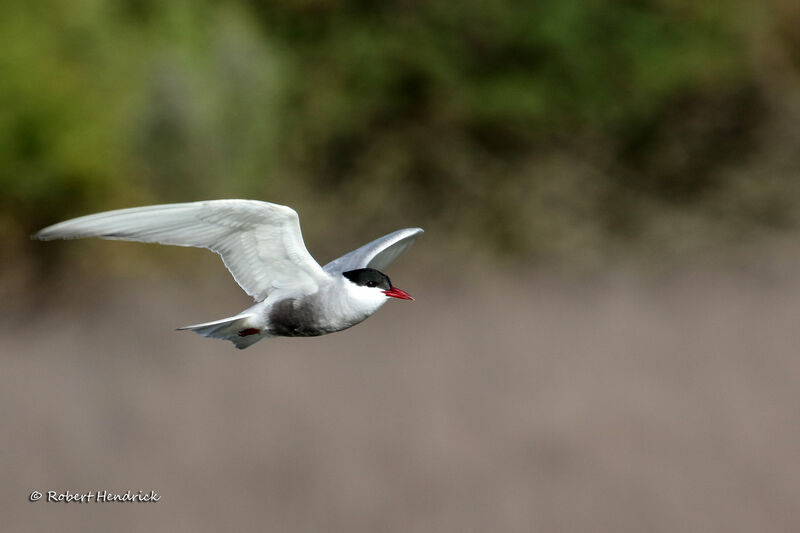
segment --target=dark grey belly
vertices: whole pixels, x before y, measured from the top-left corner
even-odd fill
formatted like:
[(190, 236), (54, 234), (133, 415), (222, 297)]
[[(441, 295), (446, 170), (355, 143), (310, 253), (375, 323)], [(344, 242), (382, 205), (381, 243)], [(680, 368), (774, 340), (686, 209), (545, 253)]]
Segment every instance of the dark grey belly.
[(330, 332), (320, 327), (319, 315), (314, 305), (308, 301), (287, 299), (276, 303), (270, 310), (268, 332), (276, 336), (299, 337), (317, 336)]

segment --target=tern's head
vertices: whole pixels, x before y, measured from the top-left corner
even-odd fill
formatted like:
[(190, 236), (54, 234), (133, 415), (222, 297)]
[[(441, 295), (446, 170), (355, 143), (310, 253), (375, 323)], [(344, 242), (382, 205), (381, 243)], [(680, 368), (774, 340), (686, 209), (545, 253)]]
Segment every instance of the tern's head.
[(342, 273), (355, 286), (362, 287), (371, 291), (380, 292), (387, 297), (392, 297), (401, 299), (414, 300), (409, 294), (399, 288), (393, 287), (389, 277), (377, 270), (369, 268), (363, 268)]

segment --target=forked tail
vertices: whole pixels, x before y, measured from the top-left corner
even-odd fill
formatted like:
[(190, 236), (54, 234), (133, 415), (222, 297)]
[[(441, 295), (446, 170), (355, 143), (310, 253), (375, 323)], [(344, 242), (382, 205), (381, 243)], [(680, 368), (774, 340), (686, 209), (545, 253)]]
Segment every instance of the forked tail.
[(176, 328), (179, 330), (191, 330), (199, 334), (209, 338), (213, 338), (222, 339), (230, 341), (239, 349), (244, 349), (248, 347), (262, 339), (266, 336), (261, 330), (252, 326), (251, 322), (255, 315), (249, 314), (244, 315), (239, 315), (201, 324), (192, 325)]

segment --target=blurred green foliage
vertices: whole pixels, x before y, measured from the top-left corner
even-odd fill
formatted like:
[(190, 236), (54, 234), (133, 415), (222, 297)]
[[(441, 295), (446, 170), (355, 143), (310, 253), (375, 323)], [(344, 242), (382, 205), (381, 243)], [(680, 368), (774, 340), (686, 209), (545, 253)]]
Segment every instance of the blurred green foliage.
[(294, 205), (309, 227), (333, 219), (347, 232), (366, 239), (399, 226), (426, 225), (464, 248), (525, 258), (583, 259), (627, 243), (686, 243), (686, 232), (703, 233), (696, 243), (742, 234), (743, 228), (792, 227), (799, 202), (797, 135), (784, 118), (796, 112), (797, 72), (800, 42), (788, 28), (800, 26), (800, 11), (789, 2), (691, 2), (684, 0), (397, 1), (259, 0), (228, 2), (205, 0), (93, 0), (24, 2), (4, 0), (0, 28), (0, 175), (3, 239), (15, 239), (48, 223), (99, 209), (220, 197), (250, 197)]

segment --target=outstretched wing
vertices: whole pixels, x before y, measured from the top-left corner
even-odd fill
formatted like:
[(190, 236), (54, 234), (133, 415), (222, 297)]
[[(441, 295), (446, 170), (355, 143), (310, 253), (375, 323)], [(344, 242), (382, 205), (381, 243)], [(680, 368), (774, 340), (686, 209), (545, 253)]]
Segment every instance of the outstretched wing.
[(387, 267), (409, 248), (424, 230), (420, 228), (405, 228), (379, 238), (325, 265), (324, 270), (329, 273), (339, 273), (362, 268), (372, 268), (382, 271)]
[(321, 282), (329, 277), (309, 253), (304, 245), (297, 213), (289, 207), (265, 202), (246, 200), (215, 200), (199, 202), (158, 205), (110, 211), (73, 219), (50, 226), (37, 233), (34, 238), (45, 240), (92, 237), (208, 248), (219, 254), (239, 285), (257, 301), (263, 300), (273, 289), (282, 288), (313, 292)]

